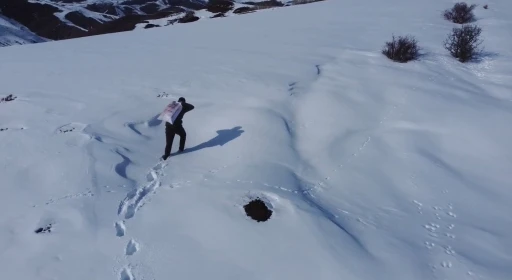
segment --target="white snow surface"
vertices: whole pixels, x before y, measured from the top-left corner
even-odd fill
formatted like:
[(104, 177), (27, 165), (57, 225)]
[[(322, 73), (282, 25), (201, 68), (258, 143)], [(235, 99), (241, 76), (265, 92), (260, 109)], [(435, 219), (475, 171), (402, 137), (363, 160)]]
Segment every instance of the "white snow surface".
[(45, 42), (49, 39), (42, 38), (33, 33), (24, 26), (12, 20), (6, 18), (0, 15), (0, 47), (25, 44)]
[[(0, 49), (1, 98), (13, 93), (17, 100), (0, 103), (0, 213), (0, 265), (3, 279), (121, 279), (369, 279), (512, 279), (512, 148), (512, 36), (511, 1), (491, 0), (488, 11), (477, 6), (477, 24), (482, 26), (486, 55), (477, 61), (462, 65), (448, 55), (441, 44), (454, 25), (440, 16), (454, 1), (368, 0), (330, 1), (265, 11), (236, 17), (12, 48)], [(196, 108), (184, 116), (188, 151), (175, 155), (180, 137), (174, 139), (173, 155), (164, 163), (158, 163), (165, 144), (164, 125), (155, 118), (168, 103), (182, 95)], [(379, 52), (391, 35), (414, 34), (426, 54), (419, 60), (405, 64), (391, 62)], [(258, 223), (245, 216), (243, 204), (259, 196), (274, 210), (270, 221)], [(51, 225), (51, 232), (33, 232)]]

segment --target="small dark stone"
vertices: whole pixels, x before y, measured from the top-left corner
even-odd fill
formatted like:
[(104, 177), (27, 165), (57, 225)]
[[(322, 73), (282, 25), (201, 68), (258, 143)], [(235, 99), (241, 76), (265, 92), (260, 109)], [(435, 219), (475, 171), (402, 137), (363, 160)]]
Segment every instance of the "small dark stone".
[(10, 94), (4, 98), (2, 98), (1, 97), (0, 102), (6, 102), (13, 101), (18, 97), (11, 95), (13, 94)]
[(38, 228), (34, 231), (36, 234), (43, 233), (47, 233), (45, 232), (51, 233), (52, 224), (47, 225), (46, 227), (42, 227)]
[(268, 220), (271, 216), (273, 211), (269, 209), (265, 203), (260, 199), (256, 199), (251, 201), (247, 204), (244, 207), (247, 216), (259, 222), (263, 222)]

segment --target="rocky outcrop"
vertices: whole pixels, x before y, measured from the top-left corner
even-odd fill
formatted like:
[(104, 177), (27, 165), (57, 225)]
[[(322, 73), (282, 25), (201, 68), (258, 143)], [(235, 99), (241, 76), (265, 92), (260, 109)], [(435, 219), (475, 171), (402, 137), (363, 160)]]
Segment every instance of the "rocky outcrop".
[(5, 17), (15, 20), (28, 28), (33, 32), (42, 37), (57, 40), (70, 38), (84, 36), (87, 32), (73, 26), (63, 24), (62, 20), (55, 15), (57, 13), (62, 11), (52, 5), (36, 3), (31, 3), (26, 0), (8, 0), (0, 2), (0, 9)]
[[(323, 0), (295, 0), (282, 2), (278, 0), (259, 1), (255, 0), (244, 2), (231, 0), (120, 0), (111, 2), (88, 0), (0, 0), (0, 14), (22, 24), (39, 36), (53, 40), (58, 40), (134, 30), (138, 25), (145, 28), (151, 28), (178, 23), (187, 23), (199, 20), (194, 11), (205, 10), (211, 13), (210, 19), (228, 16), (234, 14), (242, 14), (251, 13), (261, 9), (265, 9), (318, 1)], [(170, 19), (163, 25), (161, 21), (157, 23), (149, 21), (168, 17)]]

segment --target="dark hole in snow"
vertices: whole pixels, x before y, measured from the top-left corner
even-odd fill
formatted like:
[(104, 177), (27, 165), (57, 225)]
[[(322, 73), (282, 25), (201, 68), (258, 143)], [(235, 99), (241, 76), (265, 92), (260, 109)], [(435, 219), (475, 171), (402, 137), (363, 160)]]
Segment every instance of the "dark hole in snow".
[(52, 224), (50, 224), (44, 227), (41, 227), (35, 230), (36, 235), (37, 234), (44, 233), (51, 233)]
[(261, 222), (267, 221), (271, 216), (272, 212), (263, 201), (259, 199), (256, 199), (249, 202), (249, 203), (244, 206), (245, 211), (247, 215), (248, 216), (254, 220)]

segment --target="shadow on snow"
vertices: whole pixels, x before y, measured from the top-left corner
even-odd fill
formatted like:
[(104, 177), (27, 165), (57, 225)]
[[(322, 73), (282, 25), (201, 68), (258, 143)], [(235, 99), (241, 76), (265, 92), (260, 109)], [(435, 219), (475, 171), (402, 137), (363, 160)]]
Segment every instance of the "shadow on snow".
[(211, 148), (217, 146), (222, 146), (235, 139), (239, 137), (244, 131), (241, 126), (237, 126), (230, 129), (225, 129), (216, 131), (218, 135), (211, 139), (205, 142), (190, 148), (186, 148), (182, 153), (176, 152), (171, 154), (172, 156), (175, 155), (193, 152), (203, 149), (207, 148)]

